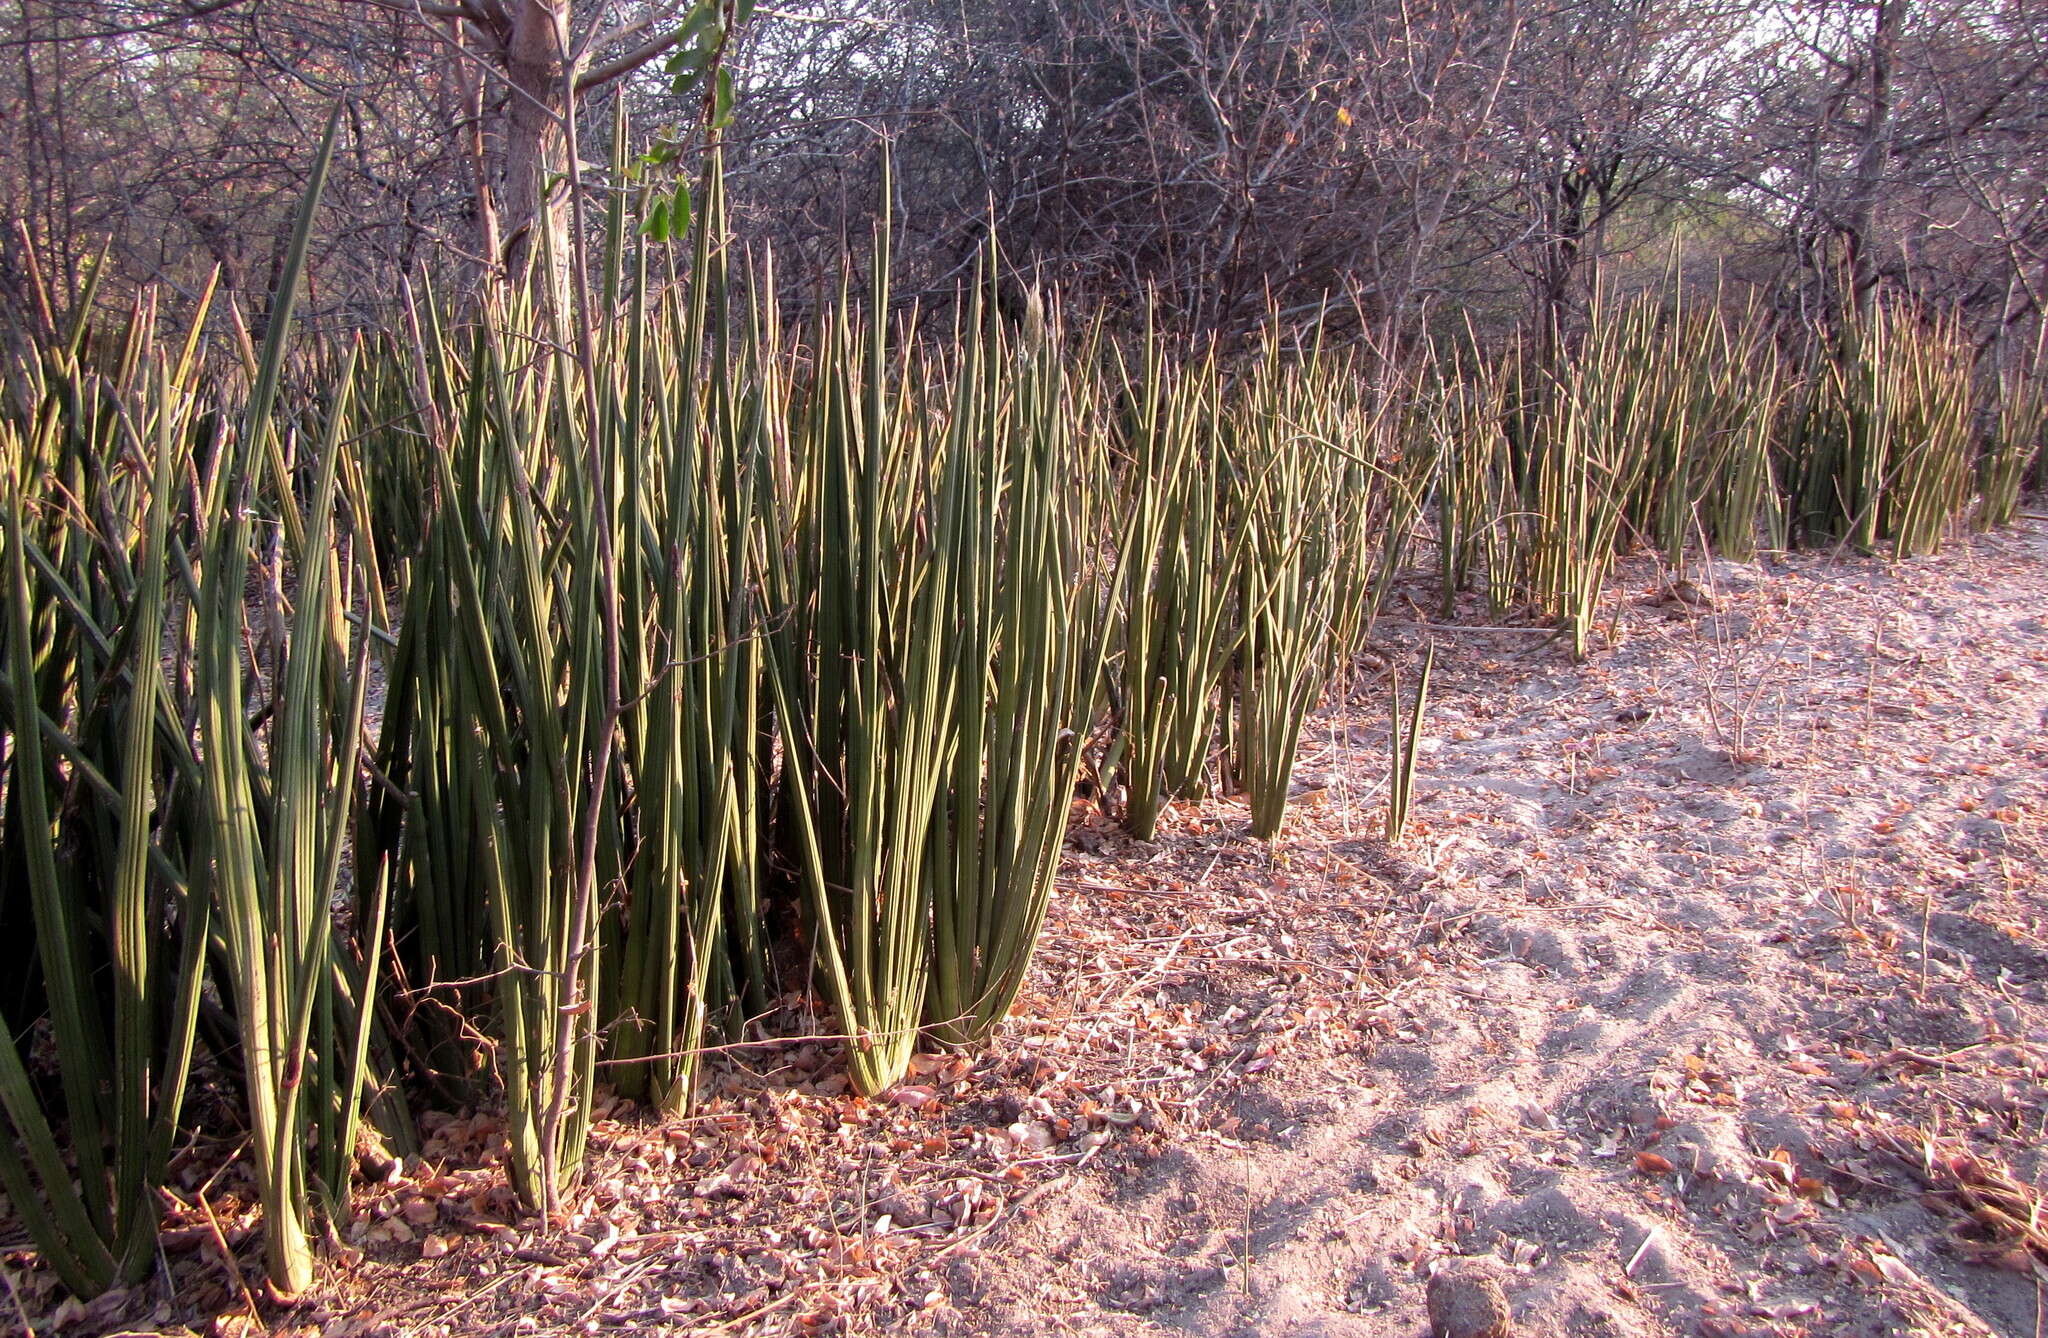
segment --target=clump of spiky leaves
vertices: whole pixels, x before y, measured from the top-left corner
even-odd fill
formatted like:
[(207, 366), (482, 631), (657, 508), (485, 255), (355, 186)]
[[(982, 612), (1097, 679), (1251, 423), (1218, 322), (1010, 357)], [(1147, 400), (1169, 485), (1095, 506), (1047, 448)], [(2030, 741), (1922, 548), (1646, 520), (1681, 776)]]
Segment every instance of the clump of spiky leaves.
[[(1752, 309), (1732, 313), (1688, 303), (1682, 290), (1667, 310), (1637, 298), (1625, 308), (1633, 318), (1598, 328), (1624, 331), (1622, 355), (1602, 370), (1629, 378), (1636, 401), (1634, 420), (1648, 458), (1627, 501), (1625, 524), (1674, 566), (1682, 562), (1688, 547), (1698, 540), (1739, 561), (1754, 555), (1759, 533), (1779, 534), (1770, 469), (1770, 436), (1777, 414), (1779, 363), (1760, 315)], [(1645, 312), (1655, 317), (1648, 329), (1639, 323)]]
[[(157, 1185), (176, 1127), (209, 955), (233, 1029), (272, 1286), (288, 1294), (311, 1284), (313, 1196), (343, 1202), (370, 1061), (376, 955), (349, 951), (333, 911), (353, 821), (372, 627), (348, 613), (377, 582), (359, 504), (342, 499), (344, 443), (354, 434), (355, 351), (316, 364), (323, 391), (276, 413), (296, 290), (334, 129), (331, 122), (286, 258), (265, 341), (225, 380), (238, 412), (209, 405), (197, 346), (210, 292), (175, 354), (152, 346), (153, 310), (136, 310), (117, 359), (97, 368), (81, 352), (83, 329), (48, 357), (30, 439), (6, 422), (8, 586), (9, 848), (25, 858), (76, 1179), (72, 1184), (10, 1033), (0, 1055), (0, 1093), (27, 1159), (0, 1158), (11, 1196), (65, 1280), (84, 1293), (139, 1275), (152, 1259)], [(103, 969), (115, 987), (108, 1031), (86, 980)], [(183, 939), (175, 970), (152, 946), (169, 929)]]
[(1426, 457), (1436, 466), (1433, 490), (1441, 610), (1447, 617), (1455, 610), (1460, 593), (1479, 583), (1484, 587), (1488, 616), (1505, 617), (1521, 598), (1524, 520), (1520, 513), (1508, 411), (1509, 381), (1505, 364), (1475, 357), (1458, 345), (1430, 371), (1408, 416), (1431, 438)]
[(876, 234), (871, 317), (863, 327), (845, 297), (822, 309), (812, 342), (817, 373), (791, 398), (788, 457), (765, 501), (764, 588), (778, 619), (770, 638), (770, 675), (783, 750), (779, 801), (806, 885), (825, 982), (845, 1028), (853, 1081), (862, 1092), (879, 1093), (899, 1079), (915, 1046), (929, 974), (931, 887), (924, 868), (932, 818), (959, 739), (948, 656), (961, 595), (960, 538), (969, 523), (969, 452), (940, 450), (914, 396), (911, 363), (893, 355), (887, 337), (889, 234), (886, 219)]
[[(408, 690), (423, 746), (413, 760), (438, 764), (437, 751), (453, 748), (452, 766), (417, 812), (419, 843), (435, 842), (450, 853), (408, 888), (415, 915), (447, 926), (460, 955), (466, 935), (489, 945), (486, 966), (497, 1027), (515, 1186), (530, 1205), (550, 1205), (580, 1157), (581, 1117), (548, 1139), (543, 1104), (558, 1079), (551, 1046), (559, 1013), (596, 997), (599, 958), (586, 952), (571, 962), (570, 944), (596, 927), (573, 897), (578, 818), (588, 793), (602, 719), (592, 491), (572, 452), (583, 445), (581, 418), (570, 404), (567, 370), (544, 353), (539, 364), (511, 361), (530, 310), (508, 303), (470, 342), (466, 369), (451, 368), (452, 350), (430, 344), (451, 390), (468, 373), (451, 414), (431, 414), (446, 434), (433, 443), (438, 510), (415, 571), (405, 631), (420, 638), (423, 653), (405, 664), (419, 680)], [(585, 1074), (594, 1062), (595, 1041), (585, 1036), (571, 1060)], [(617, 831), (616, 810), (600, 815), (601, 833)], [(430, 961), (428, 979), (445, 978), (449, 967)]]
[(1842, 314), (1838, 329), (1810, 337), (1800, 393), (1792, 400), (1781, 448), (1787, 458), (1781, 467), (1792, 490), (1793, 537), (1808, 543), (1846, 543), (1867, 552), (1888, 541), (1904, 556), (1933, 552), (1968, 503), (1977, 455), (1973, 381), (1974, 352), (1954, 318), (1924, 313), (1905, 303), (1881, 302)]
[(1237, 713), (1233, 735), (1236, 775), (1249, 794), (1253, 834), (1270, 840), (1281, 828), (1303, 722), (1319, 697), (1331, 666), (1330, 643), (1341, 559), (1337, 455), (1319, 439), (1301, 431), (1306, 402), (1318, 390), (1316, 367), (1287, 367), (1271, 352), (1252, 378), (1231, 446), (1232, 484), (1231, 522), (1243, 539), (1237, 566), (1240, 632), (1234, 669)]
[(1514, 443), (1524, 585), (1534, 606), (1560, 623), (1577, 658), (1585, 657), (1608, 572), (1624, 541), (1626, 510), (1651, 462), (1653, 404), (1644, 376), (1658, 350), (1658, 312), (1644, 303), (1614, 307), (1596, 304), (1588, 330), (1573, 348), (1546, 347), (1546, 362), (1523, 365)]
[(1140, 839), (1152, 839), (1166, 799), (1199, 793), (1216, 730), (1219, 684), (1236, 643), (1233, 578), (1240, 541), (1227, 537), (1224, 503), (1228, 482), (1221, 447), (1220, 381), (1213, 355), (1175, 368), (1158, 338), (1147, 337), (1137, 375), (1120, 377), (1118, 388), (1128, 459), (1124, 474), (1127, 497), (1116, 545), (1116, 577), (1122, 633), (1116, 672), (1116, 773), (1123, 783), (1123, 825)]
[(1403, 718), (1398, 672), (1390, 668), (1388, 679), (1389, 696), (1390, 748), (1389, 794), (1384, 832), (1388, 844), (1398, 843), (1405, 831), (1412, 806), (1422, 730), (1436, 652), (1434, 643), (1428, 646), (1407, 717)]
[[(2038, 471), (2048, 440), (2048, 388), (2043, 379), (2048, 367), (2037, 347), (2030, 368), (2009, 368), (2002, 370), (1997, 380), (1993, 419), (1976, 463), (1978, 503), (1972, 522), (1984, 531), (2010, 523), (2018, 516), (2021, 492), (2030, 474)], [(2048, 327), (2043, 327), (2043, 336), (2048, 338)]]
[[(350, 594), (378, 581), (334, 523), (343, 443), (354, 433), (349, 404), (356, 376), (353, 351), (335, 373), (312, 461), (310, 497), (300, 506), (283, 424), (273, 420), (293, 303), (340, 114), (336, 111), (318, 155), (240, 423), (217, 457), (195, 605), (194, 687), (212, 889), (235, 1001), (251, 1135), (251, 1159), (263, 1204), (267, 1267), (273, 1286), (290, 1295), (313, 1282), (309, 1199), (315, 1177), (308, 1145), (323, 1147), (330, 1195), (344, 1195), (355, 1115), (363, 1084), (360, 1013), (350, 1021), (337, 979), (347, 980), (332, 913), (356, 794), (367, 685), (368, 627), (349, 628)], [(280, 543), (268, 544), (273, 647), (267, 683), (243, 657), (259, 479), (268, 476)], [(253, 737), (248, 704), (251, 689), (268, 689), (268, 734)], [(287, 623), (280, 579), (287, 563), (297, 572)], [(355, 998), (366, 1002), (375, 980), (356, 981)]]
[[(1281, 826), (1303, 719), (1366, 634), (1417, 542), (1435, 539), (1443, 603), (1481, 582), (1496, 616), (1530, 607), (1564, 624), (1582, 653), (1609, 565), (1627, 546), (1841, 540), (1927, 549), (1974, 503), (1980, 524), (2010, 515), (2044, 421), (2037, 382), (1978, 386), (1954, 325), (1877, 301), (1844, 341), (1767, 328), (1759, 316), (1641, 298), (1597, 305), (1588, 328), (1530, 355), (1469, 345), (1394, 363), (1274, 339), (1247, 363), (1062, 337), (1056, 311), (1013, 336), (986, 305), (947, 335), (892, 322), (885, 233), (864, 316), (848, 290), (823, 301), (807, 336), (785, 331), (771, 275), (732, 282), (714, 163), (687, 260), (627, 247), (624, 193), (613, 196), (602, 298), (586, 323), (495, 286), (461, 316), (428, 295), (405, 304), (403, 338), (324, 342), (293, 331), (290, 296), (305, 255), (303, 217), (265, 335), (209, 359), (198, 330), (160, 347), (147, 305), (114, 332), (49, 323), (0, 357), (0, 842), (0, 1182), (51, 1263), (81, 1293), (147, 1269), (153, 1205), (197, 1035), (250, 1125), (276, 1285), (304, 1285), (316, 1212), (345, 1213), (359, 1114), (400, 1149), (410, 1132), (394, 1068), (447, 1102), (505, 1101), (518, 1192), (544, 1208), (574, 1181), (598, 1074), (671, 1109), (687, 1103), (709, 1032), (766, 1004), (778, 965), (811, 971), (840, 1015), (857, 1086), (873, 1093), (896, 1078), (923, 1029), (946, 1044), (984, 1039), (1015, 997), (1044, 915), (1081, 747), (1112, 721), (1099, 770), (1122, 781), (1132, 828), (1149, 833), (1168, 797), (1200, 790), (1221, 736), (1262, 835)], [(809, 907), (803, 933), (771, 943), (763, 889), (792, 871)], [(1397, 737), (1390, 835), (1411, 796), (1421, 691)]]
[[(414, 317), (412, 393), (432, 475), (424, 539), (408, 563), (404, 627), (391, 672), (379, 766), (405, 797), (381, 814), (373, 856), (402, 866), (399, 921), (408, 979), (457, 1018), (487, 1009), (494, 1019), (517, 1190), (533, 1206), (549, 1205), (577, 1176), (600, 1052), (623, 1090), (675, 1109), (687, 1103), (706, 1029), (713, 1017), (767, 989), (758, 900), (765, 716), (753, 546), (764, 387), (743, 381), (727, 301), (715, 174), (694, 247), (691, 286), (669, 300), (650, 300), (645, 251), (634, 255), (626, 317), (601, 330), (603, 355), (587, 368), (545, 335), (546, 314), (506, 297), (474, 329), (445, 333), (430, 307)], [(464, 1067), (463, 1026), (426, 1036), (421, 1059), (430, 1076)], [(386, 488), (405, 488), (417, 465), (407, 450), (376, 452)], [(617, 712), (611, 708), (608, 615), (618, 627)], [(580, 896), (585, 858), (604, 897)]]
[[(82, 361), (83, 318), (67, 339), (54, 343), (15, 393), (36, 407), (34, 436), (24, 439), (16, 422), (0, 421), (6, 619), (0, 627), (0, 724), (12, 741), (5, 773), (5, 850), (17, 853), (0, 910), (9, 943), (30, 944), (32, 955), (8, 964), (13, 979), (40, 979), (49, 1012), (72, 1161), (68, 1165), (15, 1037), (34, 996), (13, 995), (0, 1004), (0, 1109), (8, 1130), (0, 1177), (20, 1220), (64, 1283), (83, 1296), (139, 1279), (155, 1260), (156, 1192), (176, 1131), (193, 1041), (210, 905), (188, 880), (178, 809), (189, 814), (194, 763), (180, 726), (161, 750), (158, 736), (177, 724), (161, 667), (176, 471), (196, 431), (197, 394), (190, 345), (176, 366), (128, 366), (107, 377)], [(145, 341), (154, 313), (146, 304), (132, 313), (129, 349)], [(91, 979), (104, 970), (113, 984), (110, 1015), (96, 1006)], [(166, 928), (183, 942), (174, 962), (157, 950)], [(17, 919), (16, 878), (26, 883), (27, 923)], [(85, 783), (81, 803), (66, 778)]]
[(759, 911), (760, 831), (767, 762), (760, 747), (766, 716), (752, 551), (756, 494), (763, 474), (757, 424), (773, 408), (729, 373), (744, 361), (735, 344), (724, 259), (722, 190), (716, 170), (709, 175), (690, 268), (697, 279), (684, 302), (668, 304), (668, 320), (650, 319), (643, 262), (624, 335), (623, 380), (612, 386), (617, 450), (639, 456), (622, 481), (622, 579), (631, 706), (623, 722), (637, 805), (638, 851), (629, 862), (628, 893), (606, 933), (619, 961), (603, 1015), (611, 1021), (613, 1075), (620, 1090), (679, 1110), (690, 1098), (700, 1049), (713, 1016), (765, 1005), (768, 969)]
[(945, 476), (960, 498), (955, 544), (958, 579), (949, 643), (955, 743), (950, 776), (934, 817), (926, 867), (933, 891), (932, 972), (926, 1010), (934, 1035), (956, 1045), (985, 1039), (1004, 1016), (1022, 984), (1049, 902), (1081, 749), (1102, 697), (1104, 644), (1110, 621), (1098, 609), (1094, 533), (1108, 491), (1081, 478), (1080, 470), (1099, 465), (1082, 444), (1094, 417), (1062, 363), (1067, 354), (1058, 329), (1025, 333), (1023, 347), (1008, 349), (990, 303), (987, 324), (962, 348), (947, 438)]

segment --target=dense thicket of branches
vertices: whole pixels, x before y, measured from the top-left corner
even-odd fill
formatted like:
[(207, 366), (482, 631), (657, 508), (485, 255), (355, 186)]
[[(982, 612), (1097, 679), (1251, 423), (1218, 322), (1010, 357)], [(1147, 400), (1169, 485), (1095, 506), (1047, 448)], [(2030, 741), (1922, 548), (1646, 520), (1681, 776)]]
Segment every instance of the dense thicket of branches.
[[(951, 291), (992, 224), (1021, 270), (1083, 297), (1132, 307), (1148, 292), (1177, 323), (1239, 335), (1274, 311), (1363, 323), (1370, 335), (1417, 329), (1417, 314), (1569, 323), (1598, 285), (1678, 272), (1754, 285), (1777, 303), (1817, 312), (1885, 285), (1964, 310), (1984, 336), (2031, 335), (2048, 288), (2048, 10), (2033, 0), (1062, 0), (818, 0), (752, 14), (725, 55), (739, 96), (728, 156), (743, 241), (776, 247), (786, 274), (830, 274), (865, 235), (891, 144), (905, 278), (937, 300)], [(702, 123), (664, 69), (689, 6), (670, 0), (15, 0), (0, 70), (0, 214), (22, 222), (0, 245), (0, 290), (21, 296), (31, 266), (68, 280), (107, 243), (120, 279), (190, 285), (217, 263), (235, 288), (263, 290), (312, 132), (328, 105), (346, 97), (349, 115), (312, 297), (329, 319), (373, 319), (400, 277), (427, 272), (444, 284), (524, 261), (546, 203), (562, 200), (564, 108), (581, 117), (585, 185), (598, 192), (611, 99), (625, 96), (640, 134)]]

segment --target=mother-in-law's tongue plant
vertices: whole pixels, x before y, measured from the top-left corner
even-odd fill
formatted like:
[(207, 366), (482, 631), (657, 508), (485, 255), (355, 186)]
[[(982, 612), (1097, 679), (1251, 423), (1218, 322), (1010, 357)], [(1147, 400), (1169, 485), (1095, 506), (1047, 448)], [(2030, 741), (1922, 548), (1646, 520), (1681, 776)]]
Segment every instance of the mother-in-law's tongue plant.
[(1114, 773), (1123, 781), (1123, 825), (1140, 840), (1152, 840), (1167, 800), (1200, 795), (1218, 724), (1220, 686), (1239, 639), (1234, 577), (1245, 536), (1232, 537), (1223, 504), (1231, 483), (1222, 447), (1221, 381), (1213, 355), (1176, 367), (1149, 325), (1135, 376), (1118, 359), (1116, 389), (1126, 462), (1122, 474), (1126, 495), (1117, 531), (1115, 574), (1120, 639), (1116, 661)]
[(845, 294), (821, 311), (814, 334), (815, 375), (793, 396), (788, 463), (765, 500), (763, 582), (776, 627), (770, 636), (770, 675), (783, 749), (779, 802), (808, 896), (817, 957), (843, 1029), (855, 1086), (872, 1095), (899, 1079), (915, 1047), (928, 981), (931, 890), (924, 870), (933, 811), (959, 741), (948, 669), (961, 573), (958, 548), (966, 518), (959, 458), (939, 470), (907, 354), (893, 354), (887, 339), (889, 232), (886, 221), (876, 230), (871, 316), (862, 326)]
[[(1747, 553), (1759, 536), (1931, 549), (1966, 510), (1987, 524), (2012, 515), (2047, 420), (2038, 377), (2007, 369), (1989, 437), (1975, 430), (1969, 344), (1952, 324), (1881, 304), (1797, 360), (1748, 314), (1607, 303), (1541, 370), (1465, 350), (1426, 366), (1376, 367), (1327, 350), (1239, 363), (1064, 337), (1057, 314), (1013, 333), (997, 316), (993, 249), (951, 334), (913, 339), (914, 314), (893, 325), (885, 218), (865, 305), (842, 286), (799, 336), (788, 329), (766, 264), (738, 299), (714, 154), (680, 273), (659, 284), (660, 241), (626, 242), (625, 194), (613, 195), (601, 308), (583, 330), (507, 285), (489, 287), (462, 321), (429, 298), (405, 305), (405, 337), (325, 342), (291, 332), (331, 130), (294, 231), (264, 337), (218, 365), (203, 353), (204, 300), (175, 348), (158, 344), (150, 302), (93, 353), (84, 316), (0, 358), (0, 954), (0, 1184), (49, 1265), (82, 1296), (145, 1275), (190, 1071), (243, 1116), (274, 1290), (310, 1284), (319, 1214), (345, 1219), (361, 1117), (400, 1150), (412, 1135), (400, 1091), (504, 1105), (511, 1181), (530, 1208), (550, 1207), (575, 1183), (599, 1077), (670, 1111), (690, 1102), (707, 1044), (740, 1035), (787, 978), (816, 979), (839, 1020), (855, 1087), (872, 1095), (899, 1079), (917, 1042), (981, 1043), (1017, 999), (1046, 913), (1079, 766), (1123, 787), (1126, 825), (1152, 838), (1168, 799), (1200, 791), (1221, 734), (1261, 837), (1280, 830), (1305, 717), (1368, 630), (1413, 545), (1435, 544), (1442, 607), (1481, 581), (1493, 613), (1551, 616), (1584, 654), (1612, 560), (1633, 543)], [(1391, 759), (1390, 840), (1410, 802), (1427, 668)], [(805, 903), (802, 931), (775, 942), (763, 906), (782, 881)]]
[[(939, 471), (953, 494), (956, 597), (947, 635), (950, 706), (956, 738), (951, 767), (934, 813), (925, 869), (932, 888), (932, 964), (926, 1011), (932, 1035), (954, 1045), (985, 1040), (1005, 1015), (1020, 989), (1049, 904), (1084, 740), (1099, 708), (1108, 619), (1100, 605), (1099, 554), (1093, 542), (1108, 495), (1081, 476), (1094, 408), (1066, 371), (1060, 330), (1025, 331), (1021, 348), (1008, 348), (992, 301), (975, 301), (954, 364), (954, 393)], [(991, 252), (983, 290), (992, 299), (996, 276)]]

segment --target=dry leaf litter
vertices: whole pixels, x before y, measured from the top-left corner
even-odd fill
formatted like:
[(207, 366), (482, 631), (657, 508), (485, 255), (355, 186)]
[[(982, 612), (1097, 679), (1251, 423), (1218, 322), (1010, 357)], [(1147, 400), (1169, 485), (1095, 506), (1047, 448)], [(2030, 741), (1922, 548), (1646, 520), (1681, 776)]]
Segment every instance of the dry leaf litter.
[[(778, 1039), (716, 1056), (709, 1097), (690, 1118), (662, 1122), (619, 1102), (599, 1112), (585, 1188), (555, 1230), (520, 1214), (502, 1180), (503, 1133), (492, 1111), (430, 1115), (424, 1158), (371, 1165), (357, 1219), (329, 1243), (328, 1285), (288, 1308), (261, 1294), (254, 1211), (232, 1131), (198, 1138), (175, 1167), (158, 1280), (84, 1305), (64, 1298), (12, 1229), (0, 1224), (1, 1321), (49, 1333), (570, 1334), (1414, 1335), (1430, 1331), (1429, 1283), (1448, 1269), (1484, 1268), (1524, 1333), (1567, 1335), (2038, 1335), (2048, 1270), (2042, 1146), (2048, 1110), (2048, 530), (2036, 520), (1911, 564), (1825, 555), (1670, 572), (1624, 564), (1603, 613), (1602, 649), (1579, 666), (1539, 632), (1450, 624), (1411, 601), (1387, 614), (1352, 686), (1310, 724), (1287, 832), (1270, 848), (1249, 838), (1240, 799), (1177, 804), (1154, 843), (1134, 842), (1081, 806), (1036, 972), (997, 1044), (986, 1054), (928, 1056), (884, 1099), (856, 1098), (808, 1000), (786, 999)], [(1440, 648), (1412, 824), (1399, 846), (1381, 841), (1387, 748), (1384, 673), (1412, 681), (1426, 638)]]

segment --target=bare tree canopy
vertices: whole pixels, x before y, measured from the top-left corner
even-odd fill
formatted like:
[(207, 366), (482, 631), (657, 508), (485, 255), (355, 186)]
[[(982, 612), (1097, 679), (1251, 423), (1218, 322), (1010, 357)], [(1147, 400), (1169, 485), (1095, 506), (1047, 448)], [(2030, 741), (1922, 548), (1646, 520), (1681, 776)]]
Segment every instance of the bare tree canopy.
[[(750, 244), (772, 244), (796, 272), (826, 274), (863, 244), (889, 146), (905, 279), (935, 299), (950, 293), (990, 228), (1033, 281), (1127, 309), (1148, 301), (1188, 328), (1242, 334), (1277, 312), (1391, 330), (1416, 315), (1570, 323), (1596, 287), (1679, 273), (1764, 286), (1776, 301), (1812, 310), (1883, 285), (1965, 309), (1990, 332), (2029, 324), (2041, 309), (2048, 242), (2048, 16), (2035, 4), (1836, 0), (1758, 6), (1723, 0), (1119, 0), (936, 5), (917, 0), (830, 0), (754, 13), (658, 0), (18, 0), (0, 79), (0, 212), (19, 221), (0, 256), (0, 280), (16, 291), (29, 266), (69, 276), (106, 245), (121, 279), (189, 286), (216, 264), (242, 290), (265, 286), (311, 129), (338, 98), (348, 110), (313, 288), (315, 311), (370, 317), (397, 277), (423, 269), (448, 279), (526, 264), (543, 214), (558, 230), (569, 175), (593, 189), (627, 188), (596, 171), (614, 100), (625, 98), (637, 144), (703, 124), (704, 66), (721, 63), (737, 109), (727, 138), (734, 211)], [(563, 157), (571, 116), (581, 121), (579, 171)]]

